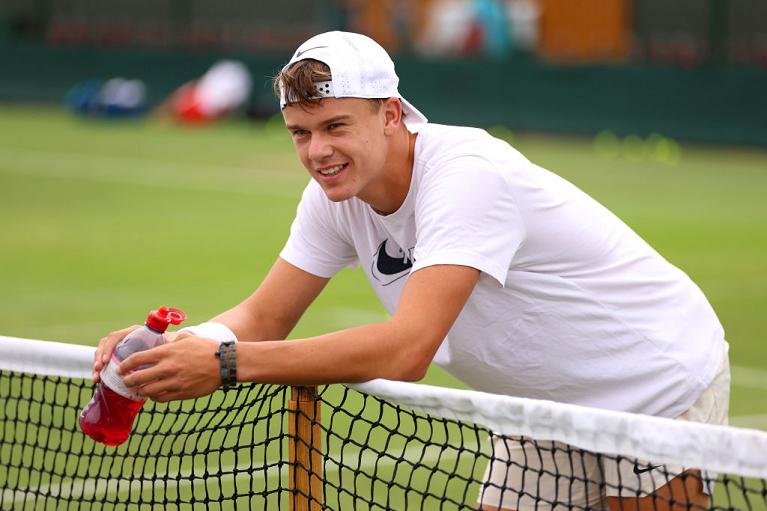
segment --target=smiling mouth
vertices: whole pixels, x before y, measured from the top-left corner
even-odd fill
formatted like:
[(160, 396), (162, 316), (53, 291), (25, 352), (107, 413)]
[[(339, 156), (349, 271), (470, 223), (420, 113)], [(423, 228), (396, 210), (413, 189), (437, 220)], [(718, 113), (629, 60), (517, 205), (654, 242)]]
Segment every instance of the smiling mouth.
[(338, 165), (318, 170), (320, 175), (328, 177), (336, 175), (348, 166), (348, 163)]

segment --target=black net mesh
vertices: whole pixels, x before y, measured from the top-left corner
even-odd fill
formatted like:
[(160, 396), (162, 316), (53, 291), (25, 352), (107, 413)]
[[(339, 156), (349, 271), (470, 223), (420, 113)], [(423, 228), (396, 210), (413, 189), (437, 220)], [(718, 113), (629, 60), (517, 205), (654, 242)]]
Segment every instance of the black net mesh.
[(118, 447), (108, 447), (93, 441), (79, 430), (78, 418), (80, 411), (92, 396), (94, 388), (90, 381), (1, 371), (0, 376), (0, 510), (84, 509), (123, 510), (146, 509), (287, 509), (286, 388), (273, 386), (242, 386), (225, 393), (219, 391), (204, 399), (163, 404), (148, 402), (137, 417), (133, 433), (128, 441)]
[[(292, 498), (296, 509), (500, 509), (599, 509), (610, 503), (605, 495), (620, 495), (628, 499), (611, 502), (626, 509), (636, 509), (636, 497), (646, 497), (645, 503), (656, 509), (767, 509), (766, 481), (723, 474), (700, 473), (629, 457), (592, 453), (568, 445), (519, 437), (497, 436), (479, 425), (425, 415), (339, 385), (323, 387), (313, 402), (300, 404), (296, 412), (289, 407), (290, 389), (282, 386), (244, 385), (197, 400), (162, 404), (148, 402), (138, 416), (131, 439), (119, 447), (105, 447), (79, 432), (78, 415), (93, 393), (92, 383), (84, 380), (0, 371), (0, 510), (289, 509)], [(712, 498), (694, 501), (695, 490), (703, 485), (713, 492)], [(678, 476), (674, 492), (665, 484)]]

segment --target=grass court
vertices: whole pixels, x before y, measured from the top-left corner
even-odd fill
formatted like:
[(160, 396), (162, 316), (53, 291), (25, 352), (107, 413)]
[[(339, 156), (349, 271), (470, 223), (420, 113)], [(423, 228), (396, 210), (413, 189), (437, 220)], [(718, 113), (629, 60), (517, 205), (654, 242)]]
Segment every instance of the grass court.
[[(290, 138), (278, 119), (265, 123), (229, 122), (214, 126), (185, 128), (163, 120), (108, 122), (78, 119), (56, 108), (0, 106), (0, 335), (95, 345), (106, 332), (142, 321), (149, 309), (165, 304), (185, 309), (191, 324), (201, 322), (248, 296), (265, 275), (285, 241), (296, 206), (308, 178), (294, 154)], [(767, 150), (671, 144), (658, 137), (619, 139), (604, 134), (596, 140), (511, 134), (497, 130), (530, 159), (570, 180), (607, 206), (667, 258), (690, 275), (708, 296), (726, 330), (733, 369), (731, 415), (733, 424), (767, 429), (767, 289)], [(385, 313), (358, 270), (341, 271), (303, 318), (291, 337), (309, 336), (384, 318)], [(425, 383), (453, 386), (462, 385), (438, 369), (431, 368)]]

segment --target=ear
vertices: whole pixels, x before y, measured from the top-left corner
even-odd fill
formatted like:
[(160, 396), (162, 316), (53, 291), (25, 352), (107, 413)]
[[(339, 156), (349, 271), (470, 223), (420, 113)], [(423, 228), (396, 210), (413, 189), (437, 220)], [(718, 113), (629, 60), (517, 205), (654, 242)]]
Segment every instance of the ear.
[(402, 107), (399, 98), (392, 97), (385, 100), (381, 106), (384, 122), (384, 131), (386, 135), (391, 135), (397, 132), (402, 124)]

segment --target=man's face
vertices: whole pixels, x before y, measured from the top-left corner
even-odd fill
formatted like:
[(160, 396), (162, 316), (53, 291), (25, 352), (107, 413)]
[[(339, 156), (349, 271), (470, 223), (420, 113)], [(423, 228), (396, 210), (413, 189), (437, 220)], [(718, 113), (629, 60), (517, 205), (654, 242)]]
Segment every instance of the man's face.
[(368, 100), (353, 98), (325, 98), (315, 106), (304, 108), (298, 105), (289, 105), (282, 111), (286, 126), (291, 133), (299, 158), (312, 177), (319, 183), (330, 200), (337, 202), (356, 196), (367, 202), (374, 202), (372, 196), (379, 187), (375, 185), (382, 180), (387, 155), (386, 118), (383, 107), (376, 113)]

